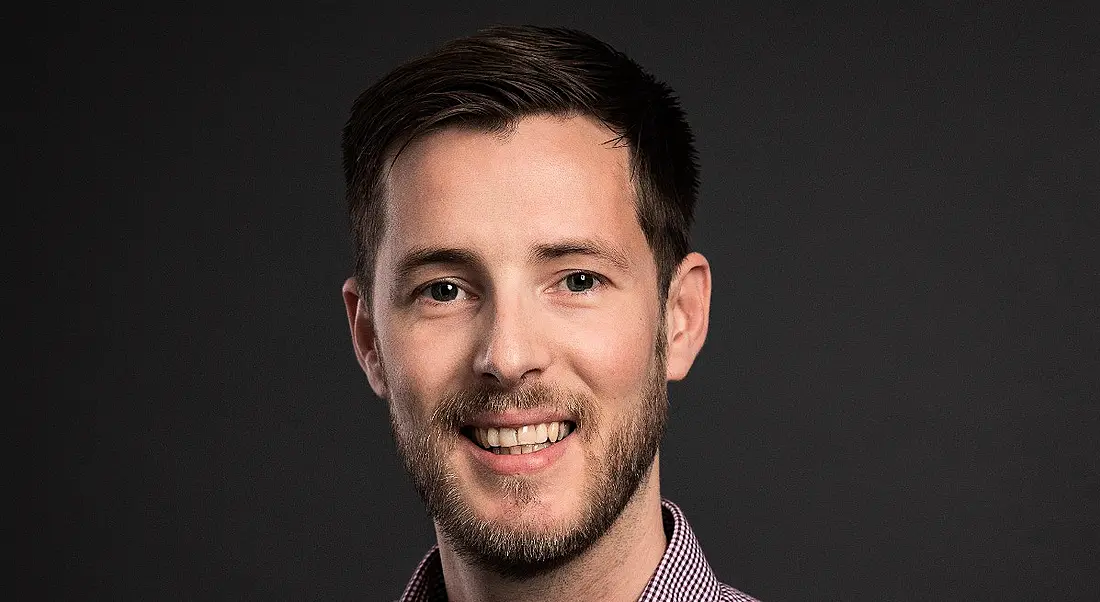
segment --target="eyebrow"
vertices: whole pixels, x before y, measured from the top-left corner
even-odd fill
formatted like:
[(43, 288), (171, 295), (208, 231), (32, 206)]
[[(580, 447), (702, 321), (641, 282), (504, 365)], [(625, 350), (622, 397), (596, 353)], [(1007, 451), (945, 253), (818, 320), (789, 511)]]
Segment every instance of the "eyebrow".
[(460, 265), (480, 268), (485, 264), (477, 253), (466, 249), (453, 248), (426, 247), (412, 250), (403, 255), (396, 268), (396, 278), (398, 282), (405, 282), (416, 270), (429, 265)]
[(626, 253), (616, 246), (597, 239), (585, 238), (580, 238), (539, 245), (532, 250), (532, 256), (536, 261), (545, 262), (569, 256), (578, 255), (591, 257), (609, 264), (622, 271), (628, 271), (630, 266)]

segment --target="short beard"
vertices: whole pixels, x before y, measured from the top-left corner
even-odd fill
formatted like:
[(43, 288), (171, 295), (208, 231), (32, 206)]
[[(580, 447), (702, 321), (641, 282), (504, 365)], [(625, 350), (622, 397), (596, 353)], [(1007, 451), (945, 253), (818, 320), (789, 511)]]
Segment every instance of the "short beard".
[[(596, 401), (586, 396), (570, 393), (542, 384), (509, 391), (483, 389), (463, 392), (442, 400), (427, 422), (406, 430), (399, 428), (391, 401), (391, 427), (397, 447), (415, 487), (446, 540), (460, 557), (482, 568), (512, 579), (530, 578), (558, 568), (584, 553), (611, 528), (647, 477), (664, 434), (668, 410), (667, 387), (664, 380), (665, 360), (664, 336), (659, 336), (656, 346), (657, 362), (633, 412), (619, 429), (605, 434), (597, 422)], [(577, 435), (588, 444), (583, 512), (576, 523), (549, 530), (503, 526), (480, 518), (462, 497), (459, 477), (443, 461), (459, 443), (460, 430), (478, 413), (534, 408), (559, 410), (577, 419)], [(498, 491), (518, 507), (538, 504), (538, 484), (519, 476), (497, 476)], [(602, 455), (592, 452), (593, 448), (606, 450)]]

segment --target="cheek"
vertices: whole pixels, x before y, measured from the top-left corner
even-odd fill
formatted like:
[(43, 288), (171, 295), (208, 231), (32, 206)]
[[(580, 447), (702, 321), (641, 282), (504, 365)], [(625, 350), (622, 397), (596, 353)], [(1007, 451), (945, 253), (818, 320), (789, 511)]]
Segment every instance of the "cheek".
[(391, 321), (396, 327), (380, 333), (379, 342), (392, 400), (400, 411), (413, 412), (421, 418), (430, 413), (434, 401), (454, 392), (454, 386), (468, 365), (465, 352), (466, 346), (461, 335), (453, 330), (443, 333), (437, 328), (398, 325), (395, 321)]
[(575, 368), (591, 389), (601, 398), (634, 397), (641, 383), (647, 383), (655, 358), (656, 319), (646, 316), (638, 316), (630, 320), (623, 319), (622, 313), (614, 316), (609, 315), (589, 329), (583, 341), (575, 341), (572, 352)]

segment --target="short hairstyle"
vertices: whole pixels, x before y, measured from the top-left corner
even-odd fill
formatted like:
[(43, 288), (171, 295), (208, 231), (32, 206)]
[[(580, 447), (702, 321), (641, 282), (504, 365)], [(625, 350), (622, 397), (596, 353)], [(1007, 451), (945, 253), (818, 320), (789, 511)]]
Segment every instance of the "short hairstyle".
[(630, 148), (632, 177), (637, 195), (637, 218), (656, 260), (662, 303), (679, 262), (690, 252), (690, 232), (698, 185), (698, 168), (693, 136), (677, 97), (668, 85), (655, 79), (627, 56), (586, 33), (570, 29), (527, 26), (496, 26), (448, 43), (432, 53), (398, 67), (361, 94), (352, 107), (342, 138), (347, 203), (355, 245), (355, 268), (360, 296), (371, 301), (377, 248), (384, 229), (384, 173), (405, 146), (418, 137), (448, 127), (469, 127), (490, 131), (506, 131), (524, 117), (539, 114), (567, 116), (583, 115), (601, 122), (618, 137), (611, 141)]

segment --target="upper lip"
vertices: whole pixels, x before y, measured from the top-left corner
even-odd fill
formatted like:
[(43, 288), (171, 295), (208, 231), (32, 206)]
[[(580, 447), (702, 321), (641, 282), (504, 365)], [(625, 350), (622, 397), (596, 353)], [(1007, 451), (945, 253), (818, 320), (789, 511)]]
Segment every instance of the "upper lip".
[(477, 428), (489, 428), (518, 427), (526, 425), (535, 425), (544, 423), (572, 421), (572, 417), (560, 411), (535, 409), (537, 410), (507, 410), (503, 412), (487, 412), (476, 415), (466, 425)]

